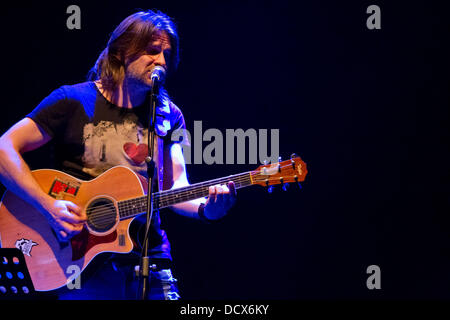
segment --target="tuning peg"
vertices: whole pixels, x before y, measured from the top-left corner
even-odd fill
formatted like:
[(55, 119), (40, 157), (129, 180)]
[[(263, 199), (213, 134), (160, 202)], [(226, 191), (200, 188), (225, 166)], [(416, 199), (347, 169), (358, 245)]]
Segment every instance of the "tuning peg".
[(274, 186), (273, 188), (273, 186), (269, 186), (268, 189), (268, 193), (270, 193), (270, 195), (273, 191)]
[(286, 191), (289, 189), (289, 183), (284, 183), (282, 187), (283, 190)]

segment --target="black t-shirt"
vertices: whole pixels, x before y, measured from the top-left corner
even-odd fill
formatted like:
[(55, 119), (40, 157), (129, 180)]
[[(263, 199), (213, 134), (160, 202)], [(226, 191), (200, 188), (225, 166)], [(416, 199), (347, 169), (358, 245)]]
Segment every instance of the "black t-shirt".
[[(33, 120), (47, 133), (51, 136), (55, 147), (55, 167), (81, 179), (91, 179), (111, 168), (118, 165), (126, 166), (143, 176), (147, 177), (147, 166), (145, 161), (148, 151), (147, 145), (149, 104), (147, 99), (142, 105), (130, 109), (119, 107), (109, 102), (99, 91), (93, 82), (87, 82), (69, 86), (63, 86), (54, 91), (47, 97), (27, 116)], [(171, 101), (157, 106), (156, 115), (156, 133), (163, 138), (164, 144), (174, 143), (170, 138), (174, 130), (185, 128), (184, 118), (180, 110)], [(155, 211), (153, 215), (150, 237), (151, 254), (153, 258), (171, 259), (170, 252), (170, 245), (165, 232), (161, 229), (159, 212)], [(145, 214), (135, 219), (134, 224), (143, 224), (145, 220)], [(136, 225), (132, 230), (137, 230)]]

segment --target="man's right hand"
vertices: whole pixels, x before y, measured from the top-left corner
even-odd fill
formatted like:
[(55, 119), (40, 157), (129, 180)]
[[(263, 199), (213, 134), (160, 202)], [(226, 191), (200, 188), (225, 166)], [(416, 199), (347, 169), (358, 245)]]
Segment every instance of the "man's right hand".
[(60, 241), (67, 241), (82, 230), (84, 223), (87, 219), (86, 214), (76, 205), (70, 201), (60, 200), (56, 200), (41, 190), (41, 188), (32, 175), (30, 169), (22, 157), (22, 153), (36, 149), (42, 146), (51, 140), (51, 136), (35, 122), (29, 118), (24, 118), (13, 126), (5, 133), (0, 138), (0, 179), (3, 185), (9, 190), (20, 196), (34, 207), (38, 209), (47, 219)]
[(67, 241), (75, 235), (82, 231), (84, 224), (87, 220), (87, 216), (82, 209), (72, 202), (65, 200), (57, 200), (53, 199), (43, 206), (44, 215), (47, 219), (60, 241)]

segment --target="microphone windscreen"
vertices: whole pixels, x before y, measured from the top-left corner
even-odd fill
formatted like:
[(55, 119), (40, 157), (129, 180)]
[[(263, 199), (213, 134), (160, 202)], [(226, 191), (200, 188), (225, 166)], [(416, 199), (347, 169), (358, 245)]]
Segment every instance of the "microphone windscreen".
[(160, 66), (155, 66), (151, 73), (151, 78), (153, 81), (157, 80), (155, 81), (163, 82), (165, 78), (166, 74), (166, 69)]

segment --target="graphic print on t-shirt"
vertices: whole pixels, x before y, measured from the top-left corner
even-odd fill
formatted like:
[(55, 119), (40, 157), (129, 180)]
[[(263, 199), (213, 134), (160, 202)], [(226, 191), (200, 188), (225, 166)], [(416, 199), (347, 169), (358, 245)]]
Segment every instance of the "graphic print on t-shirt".
[(85, 165), (84, 171), (94, 176), (97, 176), (107, 170), (114, 166), (121, 165), (129, 167), (138, 173), (145, 174), (146, 170), (146, 166), (145, 159), (148, 155), (147, 138), (148, 130), (143, 128), (136, 123), (132, 117), (128, 117), (121, 123), (115, 123), (108, 121), (101, 121), (96, 124), (90, 123), (86, 124), (83, 129), (83, 139), (85, 148), (83, 156), (83, 162)]
[(123, 148), (128, 157), (132, 159), (135, 164), (139, 164), (143, 162), (144, 161), (148, 154), (148, 145), (146, 144), (136, 144), (132, 142), (128, 142), (123, 145)]

